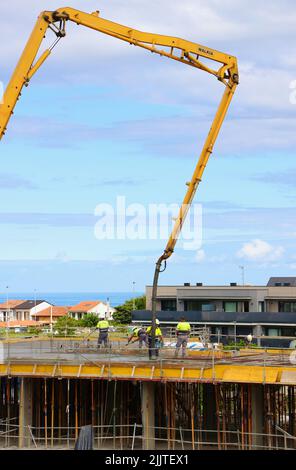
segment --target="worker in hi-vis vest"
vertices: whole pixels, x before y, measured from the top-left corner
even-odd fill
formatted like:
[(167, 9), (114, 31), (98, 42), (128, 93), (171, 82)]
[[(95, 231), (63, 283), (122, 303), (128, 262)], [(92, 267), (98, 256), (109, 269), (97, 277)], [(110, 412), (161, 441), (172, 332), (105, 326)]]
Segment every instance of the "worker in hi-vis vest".
[(109, 323), (105, 318), (105, 314), (100, 314), (99, 317), (100, 321), (98, 323), (96, 328), (99, 329), (98, 346), (99, 349), (100, 347), (103, 343), (106, 348), (108, 344), (108, 341)]
[(191, 330), (191, 327), (184, 317), (182, 317), (177, 325), (176, 330), (177, 340), (175, 353), (175, 357), (177, 357), (181, 346), (182, 346), (182, 357), (185, 357), (187, 345)]
[(127, 345), (132, 341), (132, 343), (139, 341), (139, 348), (141, 348), (144, 346), (142, 345), (147, 345), (147, 335), (145, 329), (141, 327), (133, 327), (131, 336), (130, 336), (128, 340)]
[[(155, 356), (158, 357), (159, 355), (159, 349), (163, 343), (163, 339), (161, 330), (159, 326), (160, 323), (158, 319), (156, 319), (155, 338)], [(149, 359), (152, 359), (152, 326), (149, 326), (146, 331), (146, 332), (148, 336)]]

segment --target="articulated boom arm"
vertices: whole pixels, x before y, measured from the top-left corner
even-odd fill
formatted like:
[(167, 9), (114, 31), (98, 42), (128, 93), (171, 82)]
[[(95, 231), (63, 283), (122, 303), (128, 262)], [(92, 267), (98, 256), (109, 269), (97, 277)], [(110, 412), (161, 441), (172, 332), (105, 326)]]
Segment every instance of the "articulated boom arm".
[[(157, 261), (154, 276), (152, 298), (152, 348), (154, 348), (155, 335), (156, 301), (158, 280), (162, 265), (173, 253), (179, 235), (208, 161), (211, 154), (232, 98), (239, 80), (237, 61), (235, 57), (183, 39), (139, 31), (123, 25), (101, 18), (98, 11), (90, 14), (66, 7), (53, 11), (46, 11), (41, 13), (4, 94), (3, 104), (0, 105), (0, 140), (5, 133), (7, 125), (22, 91), (23, 86), (27, 85), (32, 77), (48, 57), (58, 41), (66, 35), (65, 27), (68, 21), (87, 27), (158, 54), (194, 67), (213, 75), (226, 86), (211, 128), (190, 181), (181, 207), (170, 237), (163, 254)], [(36, 60), (38, 52), (44, 37), (49, 28), (57, 36), (51, 47), (43, 52), (40, 57)], [(208, 64), (209, 60), (214, 63), (211, 69)]]
[[(0, 106), (0, 140), (3, 136), (8, 123), (24, 85), (27, 85), (32, 77), (48, 57), (58, 41), (66, 35), (65, 26), (67, 21), (71, 21), (77, 24), (90, 28), (167, 57), (187, 64), (205, 71), (215, 76), (226, 84), (238, 83), (238, 74), (236, 58), (209, 48), (182, 39), (138, 31), (131, 28), (99, 17), (99, 13), (95, 12), (91, 14), (86, 13), (70, 8), (62, 8), (53, 12), (47, 11), (41, 13), (4, 94), (3, 102)], [(42, 42), (48, 29), (52, 30), (57, 38), (51, 47), (43, 52), (36, 62), (34, 62)], [(213, 70), (200, 60), (202, 58), (209, 59), (217, 63), (218, 67)], [(168, 48), (162, 50), (160, 46)]]

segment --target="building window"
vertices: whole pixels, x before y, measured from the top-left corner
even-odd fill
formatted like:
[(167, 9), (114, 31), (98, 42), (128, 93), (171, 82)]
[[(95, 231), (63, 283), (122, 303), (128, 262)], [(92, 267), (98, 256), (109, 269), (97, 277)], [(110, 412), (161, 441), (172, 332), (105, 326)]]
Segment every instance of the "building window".
[(223, 302), (223, 308), (225, 312), (237, 312), (237, 302)]
[(243, 339), (250, 334), (252, 334), (252, 327), (250, 326), (237, 326), (236, 328), (236, 332), (237, 336), (241, 336), (245, 337), (241, 339)]
[(296, 302), (292, 302), (282, 301), (280, 302), (279, 303), (279, 312), (288, 312), (286, 313), (292, 312), (296, 313)]
[(216, 307), (215, 304), (211, 303), (210, 301), (196, 300), (188, 300), (184, 301), (184, 310), (187, 311), (216, 311)]
[(164, 311), (175, 311), (177, 310), (176, 303), (176, 299), (164, 299), (166, 300), (161, 300), (161, 310)]
[(267, 331), (267, 335), (270, 336), (280, 336), (281, 334), (281, 333), (280, 329), (274, 328), (268, 328)]
[(292, 327), (282, 327), (281, 330), (281, 336), (290, 337), (296, 337), (296, 328)]
[(259, 301), (259, 312), (265, 312), (265, 302), (263, 301)]

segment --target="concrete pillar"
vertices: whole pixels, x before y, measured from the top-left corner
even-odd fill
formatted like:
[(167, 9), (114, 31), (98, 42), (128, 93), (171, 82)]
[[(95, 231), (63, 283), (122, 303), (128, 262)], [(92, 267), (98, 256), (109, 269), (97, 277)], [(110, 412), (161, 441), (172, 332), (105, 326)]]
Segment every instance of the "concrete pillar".
[(213, 441), (217, 440), (217, 433), (211, 432), (213, 433), (207, 431), (217, 431), (217, 412), (215, 392), (215, 385), (211, 384), (204, 384), (203, 387), (203, 427), (206, 432), (205, 435), (205, 441)]
[(258, 337), (261, 336), (262, 336), (262, 329), (261, 325), (257, 325), (253, 327), (253, 336), (256, 337), (257, 337), (257, 346), (260, 347), (261, 347), (261, 338)]
[(21, 378), (20, 392), (19, 413), (19, 448), (30, 447), (31, 441), (31, 435), (28, 426), (32, 425), (32, 411), (33, 405), (32, 388), (32, 379), (28, 378)]
[(143, 450), (155, 450), (155, 384), (152, 382), (142, 382), (141, 406), (142, 418), (142, 424)]
[[(264, 433), (264, 386), (260, 384), (251, 384), (251, 398), (252, 420), (252, 433)], [(263, 436), (253, 436), (252, 442), (254, 446), (263, 446)], [(258, 448), (259, 451), (263, 449)]]

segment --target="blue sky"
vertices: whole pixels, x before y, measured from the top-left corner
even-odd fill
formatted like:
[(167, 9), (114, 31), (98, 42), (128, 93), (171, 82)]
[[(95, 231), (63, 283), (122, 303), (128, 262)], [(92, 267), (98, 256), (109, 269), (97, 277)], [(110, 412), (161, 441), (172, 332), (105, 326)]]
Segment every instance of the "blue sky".
[[(210, 75), (75, 25), (67, 25), (68, 34), (24, 91), (0, 147), (1, 166), (0, 173), (0, 291), (8, 284), (12, 291), (130, 291), (135, 280), (138, 292), (151, 283), (155, 261), (165, 246), (165, 240), (97, 240), (94, 235), (96, 205), (103, 203), (115, 204), (116, 196), (125, 196), (128, 204), (179, 203), (183, 198), (186, 182), (191, 175), (224, 87)], [(296, 275), (295, 179), (296, 107), (290, 101), (290, 83), (296, 79), (296, 14), (292, 0), (266, 2), (251, 0), (199, 0), (178, 2), (174, 0), (88, 1), (72, 0), (71, 7), (91, 12), (100, 8), (102, 17), (143, 30), (181, 37), (237, 56), (240, 70), (240, 83), (195, 200), (203, 206), (202, 230), (203, 243), (198, 252), (186, 251), (180, 243), (161, 278), (162, 284), (204, 281), (209, 284), (223, 284), (241, 280), (239, 266), (244, 264), (246, 282), (264, 284), (271, 275)], [(0, 79), (6, 84), (20, 55), (37, 16), (41, 10), (61, 7), (57, 1), (14, 1), (0, 5), (0, 24), (6, 39), (0, 47)], [(43, 47), (51, 43), (52, 36), (48, 34)]]

